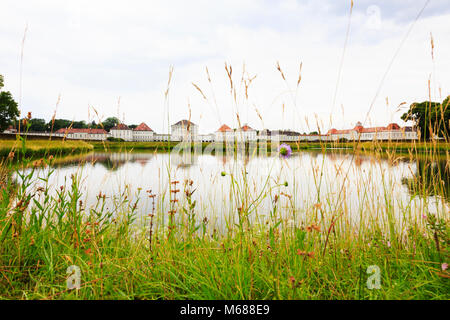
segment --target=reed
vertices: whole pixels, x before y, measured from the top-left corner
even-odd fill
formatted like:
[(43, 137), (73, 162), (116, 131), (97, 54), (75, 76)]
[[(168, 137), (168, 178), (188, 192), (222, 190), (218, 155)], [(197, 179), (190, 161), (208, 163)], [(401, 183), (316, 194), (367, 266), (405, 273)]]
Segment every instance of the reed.
[[(15, 152), (15, 156), (20, 155), (27, 157), (43, 157), (51, 155), (66, 155), (74, 153), (88, 152), (94, 149), (92, 145), (84, 141), (70, 141), (48, 140), (27, 140), (27, 146), (24, 153), (19, 152)], [(22, 148), (22, 141), (20, 140), (0, 140), (0, 158), (8, 156), (11, 151), (16, 151)]]
[[(390, 195), (391, 186), (388, 175), (385, 181), (385, 197), (377, 200), (369, 184), (358, 196), (362, 204), (357, 210), (367, 207), (358, 224), (351, 223), (348, 208), (342, 207), (343, 215), (335, 224), (326, 251), (323, 252), (334, 210), (331, 206), (335, 201), (332, 195), (322, 198), (320, 203), (311, 203), (308, 210), (296, 218), (289, 198), (300, 190), (289, 189), (283, 184), (268, 183), (261, 194), (254, 194), (239, 171), (227, 173), (224, 178), (231, 181), (231, 200), (236, 202), (236, 211), (231, 213), (229, 222), (223, 231), (216, 230), (200, 215), (202, 206), (192, 200), (195, 181), (180, 182), (175, 188), (182, 189), (171, 209), (176, 211), (168, 224), (162, 223), (169, 218), (163, 197), (157, 197), (151, 192), (136, 195), (132, 200), (126, 193), (108, 196), (100, 193), (94, 206), (86, 207), (82, 200), (80, 175), (72, 175), (65, 186), (51, 186), (47, 183), (54, 171), (51, 166), (53, 159), (42, 159), (41, 165), (16, 170), (16, 177), (21, 183), (7, 185), (6, 189), (15, 188), (15, 200), (11, 203), (2, 202), (0, 209), (0, 261), (1, 269), (0, 290), (2, 298), (9, 299), (449, 299), (448, 272), (444, 267), (448, 257), (449, 233), (447, 212), (442, 211), (432, 214), (423, 206), (416, 208), (405, 206), (401, 212), (395, 212)], [(366, 286), (368, 265), (379, 265), (382, 269), (381, 290), (369, 290)], [(67, 268), (72, 265), (78, 265), (82, 271), (81, 289), (69, 290), (66, 286)], [(142, 197), (149, 197), (157, 203), (147, 217), (140, 217), (135, 213)], [(259, 200), (272, 197), (272, 210), (265, 221), (257, 211)], [(393, 218), (397, 213), (406, 218), (401, 224)], [(105, 204), (113, 198), (114, 207)], [(418, 220), (416, 213), (427, 216)], [(368, 182), (361, 176), (360, 185)], [(441, 192), (437, 182), (435, 192)], [(37, 174), (43, 178), (37, 183)]]

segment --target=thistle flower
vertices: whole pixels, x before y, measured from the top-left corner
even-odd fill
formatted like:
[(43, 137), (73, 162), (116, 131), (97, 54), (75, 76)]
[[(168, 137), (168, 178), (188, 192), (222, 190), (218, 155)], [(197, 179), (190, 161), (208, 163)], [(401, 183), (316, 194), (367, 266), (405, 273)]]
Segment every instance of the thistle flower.
[(442, 271), (446, 271), (448, 268), (448, 263), (443, 263), (441, 266)]
[(287, 158), (292, 154), (292, 150), (290, 146), (287, 144), (281, 144), (278, 149), (278, 152), (281, 157), (286, 159)]

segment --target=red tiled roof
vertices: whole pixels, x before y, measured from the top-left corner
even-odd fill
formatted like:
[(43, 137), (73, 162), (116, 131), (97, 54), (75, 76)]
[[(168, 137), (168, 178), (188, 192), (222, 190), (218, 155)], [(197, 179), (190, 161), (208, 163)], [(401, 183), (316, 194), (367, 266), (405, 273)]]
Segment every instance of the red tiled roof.
[(118, 125), (110, 129), (113, 130), (130, 130), (130, 128), (124, 124), (118, 124)]
[(134, 129), (134, 131), (154, 131), (144, 123), (141, 123), (139, 126)]
[(358, 131), (362, 133), (378, 132), (385, 131), (388, 129), (385, 127), (373, 127), (369, 128), (360, 128), (362, 129)]
[(187, 126), (187, 127), (191, 125), (196, 126), (196, 124), (188, 120), (183, 120), (179, 121), (172, 126), (176, 126), (179, 125), (183, 126)]
[(228, 126), (225, 124), (221, 126), (217, 131), (219, 132), (223, 132), (232, 131), (232, 129)]
[(351, 132), (354, 131), (361, 133), (366, 133), (379, 132), (386, 131), (399, 130), (401, 129), (399, 125), (395, 123), (391, 123), (386, 127), (375, 127), (365, 128), (361, 125), (357, 125), (352, 129), (338, 130), (333, 128), (328, 131), (328, 134), (346, 134)]
[(327, 133), (328, 134), (336, 134), (338, 130), (334, 128), (330, 129)]
[(345, 134), (349, 133), (355, 129), (348, 129), (342, 130), (332, 129), (328, 131), (328, 134)]
[(399, 125), (395, 123), (392, 123), (388, 125), (387, 128), (389, 130), (396, 130), (400, 129), (400, 126)]
[(255, 130), (253, 129), (247, 125), (245, 125), (241, 127), (240, 130), (244, 131)]
[(71, 133), (80, 133), (97, 134), (107, 134), (107, 132), (103, 129), (85, 129), (67, 128), (64, 128), (57, 130), (56, 133), (70, 134)]

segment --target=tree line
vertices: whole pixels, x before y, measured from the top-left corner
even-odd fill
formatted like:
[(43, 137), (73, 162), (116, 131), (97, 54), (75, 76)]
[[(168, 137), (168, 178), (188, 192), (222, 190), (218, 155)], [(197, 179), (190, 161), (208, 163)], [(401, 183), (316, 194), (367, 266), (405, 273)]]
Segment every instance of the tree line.
[(119, 119), (115, 117), (109, 117), (103, 121), (98, 123), (94, 121), (90, 122), (80, 121), (74, 121), (66, 119), (53, 119), (47, 122), (45, 119), (35, 118), (28, 120), (29, 128), (29, 132), (55, 132), (59, 130), (64, 128), (83, 129), (104, 129), (108, 131), (119, 123)]

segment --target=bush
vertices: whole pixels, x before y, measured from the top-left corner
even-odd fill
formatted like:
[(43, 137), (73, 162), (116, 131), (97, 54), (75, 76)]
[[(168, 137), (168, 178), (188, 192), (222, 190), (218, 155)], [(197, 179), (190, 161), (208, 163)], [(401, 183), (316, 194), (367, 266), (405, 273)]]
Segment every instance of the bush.
[(121, 138), (108, 137), (107, 140), (107, 141), (114, 142), (125, 142), (125, 140)]

